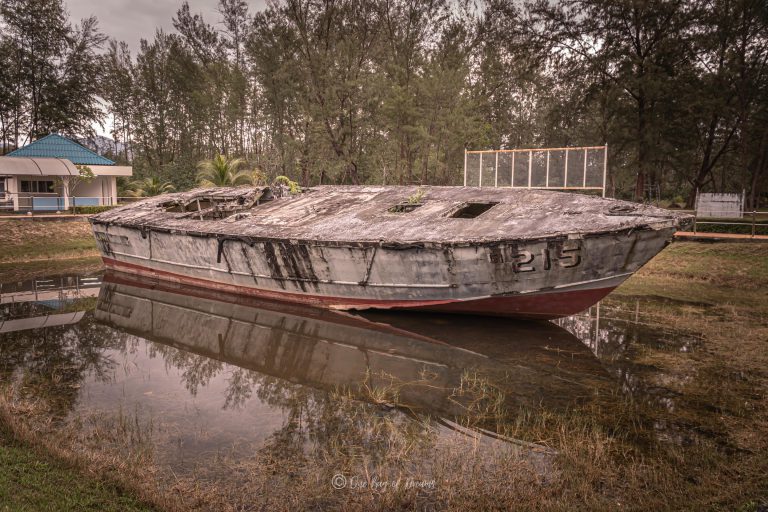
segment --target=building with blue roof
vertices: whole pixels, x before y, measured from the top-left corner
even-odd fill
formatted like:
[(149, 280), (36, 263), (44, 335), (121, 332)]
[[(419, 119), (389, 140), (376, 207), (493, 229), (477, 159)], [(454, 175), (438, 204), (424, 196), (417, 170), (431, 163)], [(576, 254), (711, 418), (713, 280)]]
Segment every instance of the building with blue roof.
[(11, 157), (52, 158), (64, 158), (76, 165), (114, 166), (115, 162), (100, 155), (76, 142), (57, 134), (50, 134), (46, 136), (11, 152), (5, 155)]
[[(0, 210), (65, 211), (72, 206), (97, 206), (117, 204), (117, 189), (116, 180), (118, 176), (132, 176), (132, 168), (128, 166), (119, 166), (113, 161), (59, 134), (50, 134), (0, 157)], [(95, 177), (91, 180), (79, 179), (80, 169), (85, 166), (89, 167)]]

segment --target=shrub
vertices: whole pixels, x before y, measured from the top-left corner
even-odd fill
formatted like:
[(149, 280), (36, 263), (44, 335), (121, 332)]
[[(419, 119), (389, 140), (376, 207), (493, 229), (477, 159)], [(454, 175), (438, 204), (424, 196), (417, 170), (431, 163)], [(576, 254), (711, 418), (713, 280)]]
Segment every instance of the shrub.
[(71, 208), (72, 213), (81, 214), (94, 214), (103, 212), (111, 209), (117, 206), (78, 206)]

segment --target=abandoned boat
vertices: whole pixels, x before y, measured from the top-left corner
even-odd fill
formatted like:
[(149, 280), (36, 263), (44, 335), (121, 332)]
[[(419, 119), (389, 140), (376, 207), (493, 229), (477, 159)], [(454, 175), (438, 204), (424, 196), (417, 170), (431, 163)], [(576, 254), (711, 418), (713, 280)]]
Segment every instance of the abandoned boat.
[(89, 218), (105, 265), (116, 270), (212, 289), (345, 310), (374, 308), (427, 310), (484, 315), (553, 318), (574, 314), (596, 303), (664, 248), (690, 216), (650, 206), (577, 194), (530, 189), (453, 187), (319, 186), (291, 195), (269, 187), (199, 189), (149, 198)]

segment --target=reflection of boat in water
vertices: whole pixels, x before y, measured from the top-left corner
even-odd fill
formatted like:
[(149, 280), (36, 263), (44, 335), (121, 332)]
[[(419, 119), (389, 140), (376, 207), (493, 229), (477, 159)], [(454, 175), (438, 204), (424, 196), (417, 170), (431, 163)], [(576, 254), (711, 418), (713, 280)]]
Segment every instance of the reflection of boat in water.
[(605, 377), (596, 359), (573, 335), (550, 323), (521, 323), (503, 319), (481, 319), (481, 324), (468, 317), (383, 314), (362, 316), (291, 304), (277, 303), (198, 289), (180, 288), (163, 281), (149, 281), (121, 274), (107, 274), (95, 314), (97, 319), (141, 337), (156, 342), (303, 385), (325, 390), (342, 389), (363, 400), (385, 396), (371, 390), (396, 391), (396, 404), (440, 417), (463, 417), (475, 398), (467, 386), (479, 378), (491, 383), (513, 405), (561, 404), (584, 395)]

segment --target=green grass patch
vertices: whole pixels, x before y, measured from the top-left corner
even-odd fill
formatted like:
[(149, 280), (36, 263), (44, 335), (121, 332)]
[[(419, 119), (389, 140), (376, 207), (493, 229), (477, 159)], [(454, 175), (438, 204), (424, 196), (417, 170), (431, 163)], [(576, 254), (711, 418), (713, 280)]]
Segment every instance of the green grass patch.
[(48, 241), (42, 242), (31, 241), (17, 246), (8, 247), (3, 249), (3, 260), (10, 261), (21, 261), (35, 259), (66, 259), (93, 253), (97, 251), (96, 245), (93, 239), (76, 239), (72, 240), (64, 240), (52, 243)]
[(113, 209), (119, 206), (77, 206), (70, 209), (71, 213), (76, 214), (83, 214), (90, 215), (99, 213)]
[(90, 225), (86, 222), (80, 221), (42, 221), (20, 220), (2, 220), (0, 224), (0, 263), (13, 262), (23, 262), (33, 260), (56, 260), (94, 256), (99, 255)]
[(738, 305), (756, 313), (768, 311), (768, 244), (717, 243), (709, 244), (690, 242), (673, 243), (615, 291), (616, 295), (647, 296), (657, 296), (680, 301), (721, 305)]
[(32, 279), (39, 277), (47, 277), (55, 275), (82, 274), (99, 271), (102, 267), (101, 257), (95, 256), (90, 257), (66, 259), (54, 259), (36, 260), (23, 263), (0, 263), (0, 284), (5, 283), (9, 283)]
[(154, 509), (125, 493), (114, 485), (91, 476), (78, 469), (56, 460), (34, 448), (14, 440), (6, 428), (0, 425), (0, 511), (149, 511)]

